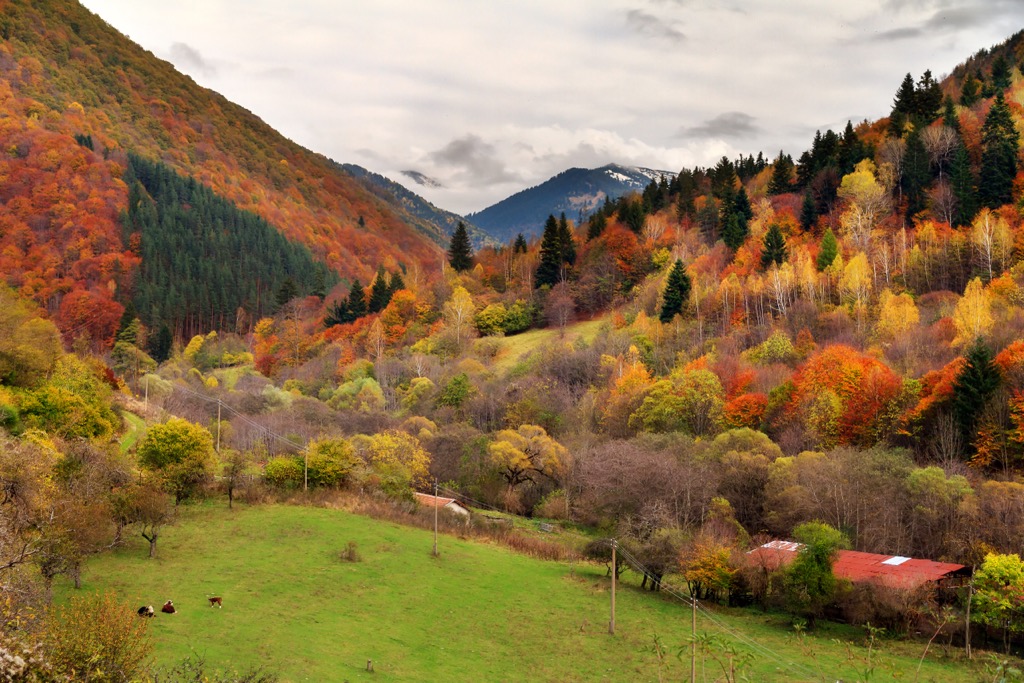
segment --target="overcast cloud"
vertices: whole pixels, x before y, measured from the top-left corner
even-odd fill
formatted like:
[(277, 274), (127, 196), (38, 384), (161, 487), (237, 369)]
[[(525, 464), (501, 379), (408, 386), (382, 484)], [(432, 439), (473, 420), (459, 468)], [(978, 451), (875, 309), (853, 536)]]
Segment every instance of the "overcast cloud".
[[(525, 0), (477, 3), (460, 0), (379, 0), (375, 2), (248, 0), (84, 0), (84, 4), (118, 29), (199, 82), (253, 111), (288, 137), (337, 161), (358, 164), (404, 184), (444, 208), (463, 213), (478, 210), (572, 166), (594, 167), (613, 162), (676, 171), (684, 166), (711, 165), (723, 155), (789, 152), (795, 157), (809, 146), (815, 131), (887, 115), (896, 90), (907, 71), (918, 77), (927, 68), (940, 77), (976, 51), (1000, 42), (1024, 26), (1024, 4), (1015, 0), (863, 0), (839, 4), (808, 0), (774, 2), (693, 0)], [(420, 186), (413, 179), (423, 177), (437, 182)]]

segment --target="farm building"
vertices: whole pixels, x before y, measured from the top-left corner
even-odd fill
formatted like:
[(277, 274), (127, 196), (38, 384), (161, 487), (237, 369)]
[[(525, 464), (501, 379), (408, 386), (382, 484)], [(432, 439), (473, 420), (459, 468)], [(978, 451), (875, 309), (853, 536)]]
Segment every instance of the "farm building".
[[(892, 588), (913, 589), (931, 583), (940, 586), (949, 585), (970, 576), (972, 570), (964, 565), (898, 556), (885, 555), (847, 550), (839, 550), (833, 563), (833, 572), (837, 577), (846, 579), (853, 583), (871, 582)], [(767, 543), (747, 553), (750, 563), (770, 571), (792, 562), (802, 547), (800, 543), (776, 540)]]
[(453, 498), (441, 497), (417, 492), (413, 494), (418, 504), (427, 508), (435, 508), (447, 510), (461, 516), (469, 517), (470, 510)]

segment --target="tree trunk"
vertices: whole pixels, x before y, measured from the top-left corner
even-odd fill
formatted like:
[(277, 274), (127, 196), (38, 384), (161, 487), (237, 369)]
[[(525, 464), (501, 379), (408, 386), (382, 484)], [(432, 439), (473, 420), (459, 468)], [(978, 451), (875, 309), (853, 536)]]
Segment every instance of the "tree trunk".
[(141, 535), (149, 542), (149, 558), (155, 557), (155, 553), (158, 536), (157, 532), (153, 530), (152, 534), (146, 534), (144, 531)]
[(229, 484), (228, 487), (229, 509), (233, 509), (233, 493), (234, 487)]

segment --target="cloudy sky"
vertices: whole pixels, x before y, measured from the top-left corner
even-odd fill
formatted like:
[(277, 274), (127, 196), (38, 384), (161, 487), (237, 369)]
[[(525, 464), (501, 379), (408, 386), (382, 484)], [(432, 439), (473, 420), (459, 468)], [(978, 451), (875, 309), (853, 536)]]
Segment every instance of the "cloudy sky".
[[(1024, 26), (1024, 1), (1000, 0), (552, 0), (84, 0), (84, 4), (126, 35), (207, 87), (248, 108), (290, 138), (337, 161), (355, 163), (399, 181), (444, 208), (468, 214), (573, 166), (596, 167), (612, 162), (672, 171), (760, 151), (772, 158), (780, 148), (796, 156), (809, 146), (814, 131), (887, 115), (897, 86), (908, 71), (916, 78), (927, 68), (940, 77), (979, 49), (1000, 42)], [(437, 183), (416, 184), (418, 173)]]

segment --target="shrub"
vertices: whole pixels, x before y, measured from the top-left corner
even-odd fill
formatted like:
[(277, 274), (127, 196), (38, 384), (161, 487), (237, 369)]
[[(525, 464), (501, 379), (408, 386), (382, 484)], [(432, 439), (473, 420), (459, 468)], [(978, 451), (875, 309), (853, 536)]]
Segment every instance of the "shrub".
[(266, 465), (264, 471), (265, 480), (270, 484), (284, 488), (295, 488), (303, 484), (304, 470), (303, 462), (293, 456), (278, 456), (269, 460)]

